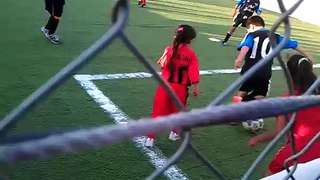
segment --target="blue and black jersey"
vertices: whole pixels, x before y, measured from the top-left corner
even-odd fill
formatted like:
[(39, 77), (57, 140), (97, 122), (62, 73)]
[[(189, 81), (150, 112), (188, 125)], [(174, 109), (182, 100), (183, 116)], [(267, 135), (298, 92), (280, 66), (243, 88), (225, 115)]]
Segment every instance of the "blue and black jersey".
[(239, 12), (242, 14), (247, 16), (248, 17), (252, 16), (255, 11), (257, 14), (261, 14), (262, 10), (260, 8), (260, 1), (258, 0), (237, 0), (237, 5), (239, 5)]
[[(245, 62), (241, 70), (241, 74), (245, 73), (245, 72), (257, 63), (262, 59), (264, 58), (272, 51), (270, 42), (269, 41), (269, 30), (268, 30), (264, 28), (257, 31), (253, 32), (247, 34), (237, 49), (240, 51), (242, 47), (247, 46), (245, 47), (249, 47), (249, 51), (247, 53), (245, 57)], [(272, 74), (272, 67), (273, 61), (272, 61), (266, 65), (260, 70), (256, 73), (256, 77), (265, 78), (270, 78)], [(284, 49), (288, 49), (290, 48), (294, 49), (298, 46), (298, 42), (293, 40), (289, 40), (285, 46)], [(276, 34), (278, 44), (283, 40), (283, 36)]]

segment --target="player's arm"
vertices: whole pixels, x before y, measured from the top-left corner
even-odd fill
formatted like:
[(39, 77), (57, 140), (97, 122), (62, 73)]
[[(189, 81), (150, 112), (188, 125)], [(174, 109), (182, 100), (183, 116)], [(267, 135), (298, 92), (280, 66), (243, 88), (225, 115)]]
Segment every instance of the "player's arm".
[(241, 49), (239, 54), (235, 61), (234, 66), (235, 70), (236, 69), (240, 68), (243, 63), (243, 59), (244, 59), (247, 53), (250, 49), (248, 46), (243, 46)]
[(199, 86), (200, 76), (200, 72), (199, 68), (198, 59), (196, 55), (194, 55), (194, 58), (192, 60), (190, 65), (188, 69), (188, 76), (193, 87), (193, 95), (195, 96), (199, 96)]
[(310, 60), (312, 61), (313, 57), (312, 57), (311, 53), (310, 53), (305, 50), (300, 46), (299, 45), (295, 48), (295, 52), (296, 51), (306, 57)]
[(244, 38), (240, 45), (238, 46), (237, 50), (240, 50), (240, 53), (239, 53), (237, 58), (236, 59), (234, 64), (234, 68), (236, 69), (240, 68), (243, 63), (243, 60), (250, 49), (251, 48), (252, 48), (254, 43), (253, 36), (251, 34), (247, 34)]
[(238, 11), (238, 10), (244, 3), (244, 1), (242, 0), (237, 0), (237, 3), (234, 9), (234, 11), (232, 17), (234, 17)]
[(285, 116), (281, 116), (283, 115), (279, 116), (278, 116), (275, 123), (275, 129), (270, 130), (264, 133), (254, 137), (249, 140), (248, 143), (249, 146), (254, 146), (259, 143), (263, 142), (267, 142), (270, 141), (276, 137), (283, 129), (286, 126), (287, 122)]
[(163, 54), (159, 59), (157, 63), (160, 65), (161, 69), (165, 67), (165, 65), (166, 67), (170, 58), (169, 56), (170, 48), (171, 47), (166, 47), (163, 53)]
[(233, 18), (236, 14), (240, 6), (240, 5), (237, 4), (234, 9), (234, 11), (232, 15)]
[(260, 7), (260, 1), (258, 5), (255, 9), (255, 11), (257, 15), (259, 15), (263, 12), (262, 11)]
[(260, 16), (262, 12), (262, 11), (258, 6), (255, 11), (257, 15), (259, 15)]
[[(302, 48), (296, 40), (289, 39), (284, 48), (285, 49), (293, 49), (304, 56), (311, 60), (313, 59), (312, 55), (308, 52)], [(283, 36), (279, 35), (278, 36), (278, 43), (279, 43), (283, 40)]]

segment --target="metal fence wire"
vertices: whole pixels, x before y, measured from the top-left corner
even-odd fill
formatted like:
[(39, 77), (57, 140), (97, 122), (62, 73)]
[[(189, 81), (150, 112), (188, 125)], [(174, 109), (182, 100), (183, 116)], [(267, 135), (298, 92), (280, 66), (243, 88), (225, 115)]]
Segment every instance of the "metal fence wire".
[[(182, 128), (182, 143), (176, 152), (166, 163), (163, 167), (154, 171), (147, 179), (155, 179), (162, 175), (170, 166), (176, 164), (183, 156), (184, 152), (188, 149), (208, 167), (218, 179), (226, 179), (226, 177), (203, 155), (191, 144), (191, 129), (197, 127), (228, 123), (229, 122), (240, 122), (248, 119), (265, 118), (294, 112), (300, 109), (311, 107), (316, 105), (320, 105), (320, 96), (316, 95), (311, 95), (320, 83), (318, 78), (305, 94), (301, 97), (271, 98), (235, 104), (222, 105), (240, 86), (241, 84), (275, 57), (277, 58), (283, 70), (286, 81), (288, 85), (289, 92), (293, 95), (293, 87), (290, 75), (281, 57), (280, 52), (290, 38), (291, 28), (289, 21), (289, 15), (296, 10), (303, 0), (297, 1), (290, 9), (286, 9), (282, 0), (278, 0), (279, 7), (281, 11), (281, 14), (270, 30), (270, 39), (273, 50), (270, 54), (233, 83), (206, 107), (183, 112), (183, 106), (180, 102), (175, 94), (170, 88), (168, 84), (157, 72), (145, 55), (137, 48), (124, 31), (128, 22), (129, 14), (129, 0), (117, 0), (114, 5), (112, 13), (112, 19), (113, 25), (108, 32), (87, 49), (29, 96), (19, 105), (0, 121), (0, 138), (4, 142), (11, 137), (6, 136), (9, 130), (21, 120), (23, 116), (60, 86), (104, 49), (108, 47), (116, 38), (120, 38), (127, 47), (166, 90), (182, 112), (164, 117), (160, 117), (154, 122), (149, 118), (136, 120), (124, 125), (113, 125), (96, 127), (90, 128), (38, 134), (36, 139), (26, 139), (14, 142), (0, 144), (0, 164), (13, 164), (25, 160), (32, 160), (49, 159), (59, 154), (71, 152), (78, 152), (89, 149), (96, 148), (117, 143), (153, 132), (157, 133), (177, 127)], [(244, 180), (249, 179), (267, 155), (287, 132), (290, 134), (290, 140), (293, 145), (294, 143), (292, 128), (295, 122), (295, 112), (291, 119), (284, 129), (271, 141), (252, 164), (242, 178)], [(297, 167), (297, 158), (304, 154), (312, 145), (316, 141), (320, 138), (319, 132), (306, 146), (303, 150), (297, 153), (292, 145), (293, 156), (287, 159), (285, 164), (288, 174), (284, 179), (294, 179), (294, 173)], [(275, 32), (283, 22), (285, 30), (283, 41), (277, 44), (275, 37)], [(295, 161), (291, 171), (286, 164), (290, 161)]]

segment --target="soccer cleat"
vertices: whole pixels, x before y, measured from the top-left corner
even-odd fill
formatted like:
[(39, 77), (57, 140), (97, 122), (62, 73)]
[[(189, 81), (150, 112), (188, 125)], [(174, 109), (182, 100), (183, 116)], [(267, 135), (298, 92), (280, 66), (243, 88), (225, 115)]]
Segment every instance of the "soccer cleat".
[(175, 133), (176, 132), (171, 131), (169, 135), (169, 140), (173, 141), (177, 141), (176, 140), (180, 139), (179, 134)]
[(153, 147), (154, 145), (154, 139), (152, 138), (147, 138), (145, 144), (146, 147)]
[(49, 30), (44, 27), (40, 27), (42, 28), (40, 29), (44, 34), (47, 38), (49, 31)]
[(225, 41), (224, 43), (223, 40), (220, 44), (222, 45), (220, 46), (226, 46), (227, 45)]
[(142, 4), (141, 6), (143, 9), (146, 5), (147, 4)]
[(138, 5), (141, 5), (142, 2), (140, 1), (139, 0)]
[(55, 34), (50, 34), (52, 35), (47, 35), (47, 38), (54, 44), (59, 44), (60, 40), (59, 42), (59, 37)]

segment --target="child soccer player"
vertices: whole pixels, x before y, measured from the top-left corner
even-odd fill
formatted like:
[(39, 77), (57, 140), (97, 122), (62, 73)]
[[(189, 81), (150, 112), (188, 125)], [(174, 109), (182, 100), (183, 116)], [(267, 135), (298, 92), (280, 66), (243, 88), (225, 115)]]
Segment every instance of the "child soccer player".
[[(263, 18), (259, 16), (252, 16), (247, 23), (247, 30), (248, 32), (241, 44), (238, 46), (238, 50), (241, 50), (236, 60), (234, 65), (235, 69), (240, 68), (244, 58), (245, 60), (244, 64), (241, 70), (241, 75), (242, 75), (261, 60), (266, 57), (271, 50), (269, 39), (269, 31), (265, 28), (265, 24)], [(238, 96), (242, 97), (242, 101), (248, 101), (252, 100), (265, 98), (268, 94), (270, 86), (270, 81), (272, 74), (272, 67), (273, 61), (269, 61), (271, 62), (267, 64), (257, 72), (249, 79), (243, 83), (238, 92)], [(293, 49), (302, 54), (308, 56), (306, 52), (299, 46), (297, 41), (289, 40), (283, 49)], [(282, 41), (283, 37), (276, 33), (278, 44)]]
[[(238, 49), (240, 52), (235, 62), (234, 67), (236, 69), (240, 68), (243, 63), (243, 59), (245, 59), (244, 65), (242, 67), (240, 75), (242, 75), (261, 60), (267, 56), (267, 54), (271, 52), (271, 46), (269, 42), (269, 31), (265, 28), (265, 24), (263, 18), (257, 15), (249, 18), (247, 22), (247, 30), (248, 32), (242, 42), (238, 47)], [(272, 73), (272, 69), (273, 61), (269, 61), (271, 62), (267, 64), (253, 75), (253, 76), (243, 83), (239, 90), (237, 94), (233, 99), (235, 104), (241, 101), (248, 101), (265, 98), (269, 94)], [(299, 46), (297, 41), (289, 40), (283, 49), (288, 49), (290, 48), (295, 50), (298, 52), (307, 56), (307, 53)], [(277, 33), (276, 35), (278, 43), (282, 42), (283, 37)], [(238, 123), (229, 123), (232, 125), (236, 125)]]
[(45, 9), (49, 12), (50, 16), (50, 17), (46, 25), (47, 26), (42, 27), (41, 30), (48, 39), (54, 44), (58, 44), (59, 42), (59, 38), (55, 33), (57, 28), (63, 12), (63, 8), (65, 3), (65, 0), (45, 0)]
[[(297, 111), (296, 119), (293, 130), (294, 138), (294, 145), (298, 154), (307, 144), (320, 130), (320, 106), (316, 106), (309, 108)], [(287, 62), (287, 66), (292, 77), (293, 82), (295, 90), (295, 95), (300, 95), (306, 92), (309, 87), (316, 81), (317, 77), (313, 72), (312, 64), (311, 60), (304, 56), (297, 54), (292, 56), (291, 56)], [(289, 139), (284, 146), (280, 149), (269, 165), (269, 169), (265, 172), (265, 176), (280, 172), (285, 169), (284, 164), (286, 159), (293, 155), (291, 148), (291, 145)], [(280, 132), (281, 132), (288, 122), (285, 117), (281, 115), (277, 117), (275, 124), (275, 128), (252, 138), (248, 142), (248, 146), (254, 146), (259, 143), (263, 142), (270, 141)], [(297, 159), (298, 163), (305, 163), (311, 161), (315, 159), (320, 158), (320, 141), (318, 140), (313, 144), (309, 150)], [(290, 161), (287, 166), (292, 166), (294, 161)], [(319, 94), (319, 89), (314, 92), (314, 94)], [(290, 96), (287, 92), (284, 96)]]
[[(174, 35), (173, 41), (173, 45), (166, 47), (162, 56), (158, 61), (158, 63), (162, 69), (161, 76), (169, 83), (171, 88), (176, 94), (183, 105), (186, 106), (187, 102), (188, 94), (188, 87), (193, 85), (193, 96), (199, 96), (199, 89), (198, 84), (200, 80), (198, 59), (195, 53), (189, 46), (196, 35), (194, 28), (188, 25), (180, 25), (177, 29)], [(157, 89), (154, 99), (154, 103), (153, 107), (152, 118), (168, 115), (179, 112), (179, 110), (164, 88), (160, 85)], [(147, 134), (147, 139), (145, 143), (146, 147), (153, 147), (155, 136), (153, 133)], [(174, 141), (179, 139), (179, 130), (173, 129), (169, 135), (169, 139)]]
[[(225, 38), (221, 43), (221, 45), (226, 45), (226, 43), (233, 34), (238, 26), (239, 26), (241, 23), (242, 27), (246, 27), (246, 23), (248, 18), (252, 16), (255, 11), (257, 14), (261, 14), (260, 4), (260, 0), (238, 0), (233, 14), (234, 20), (234, 21), (231, 28), (230, 29), (227, 33)], [(239, 7), (239, 13), (236, 15), (238, 9)]]

